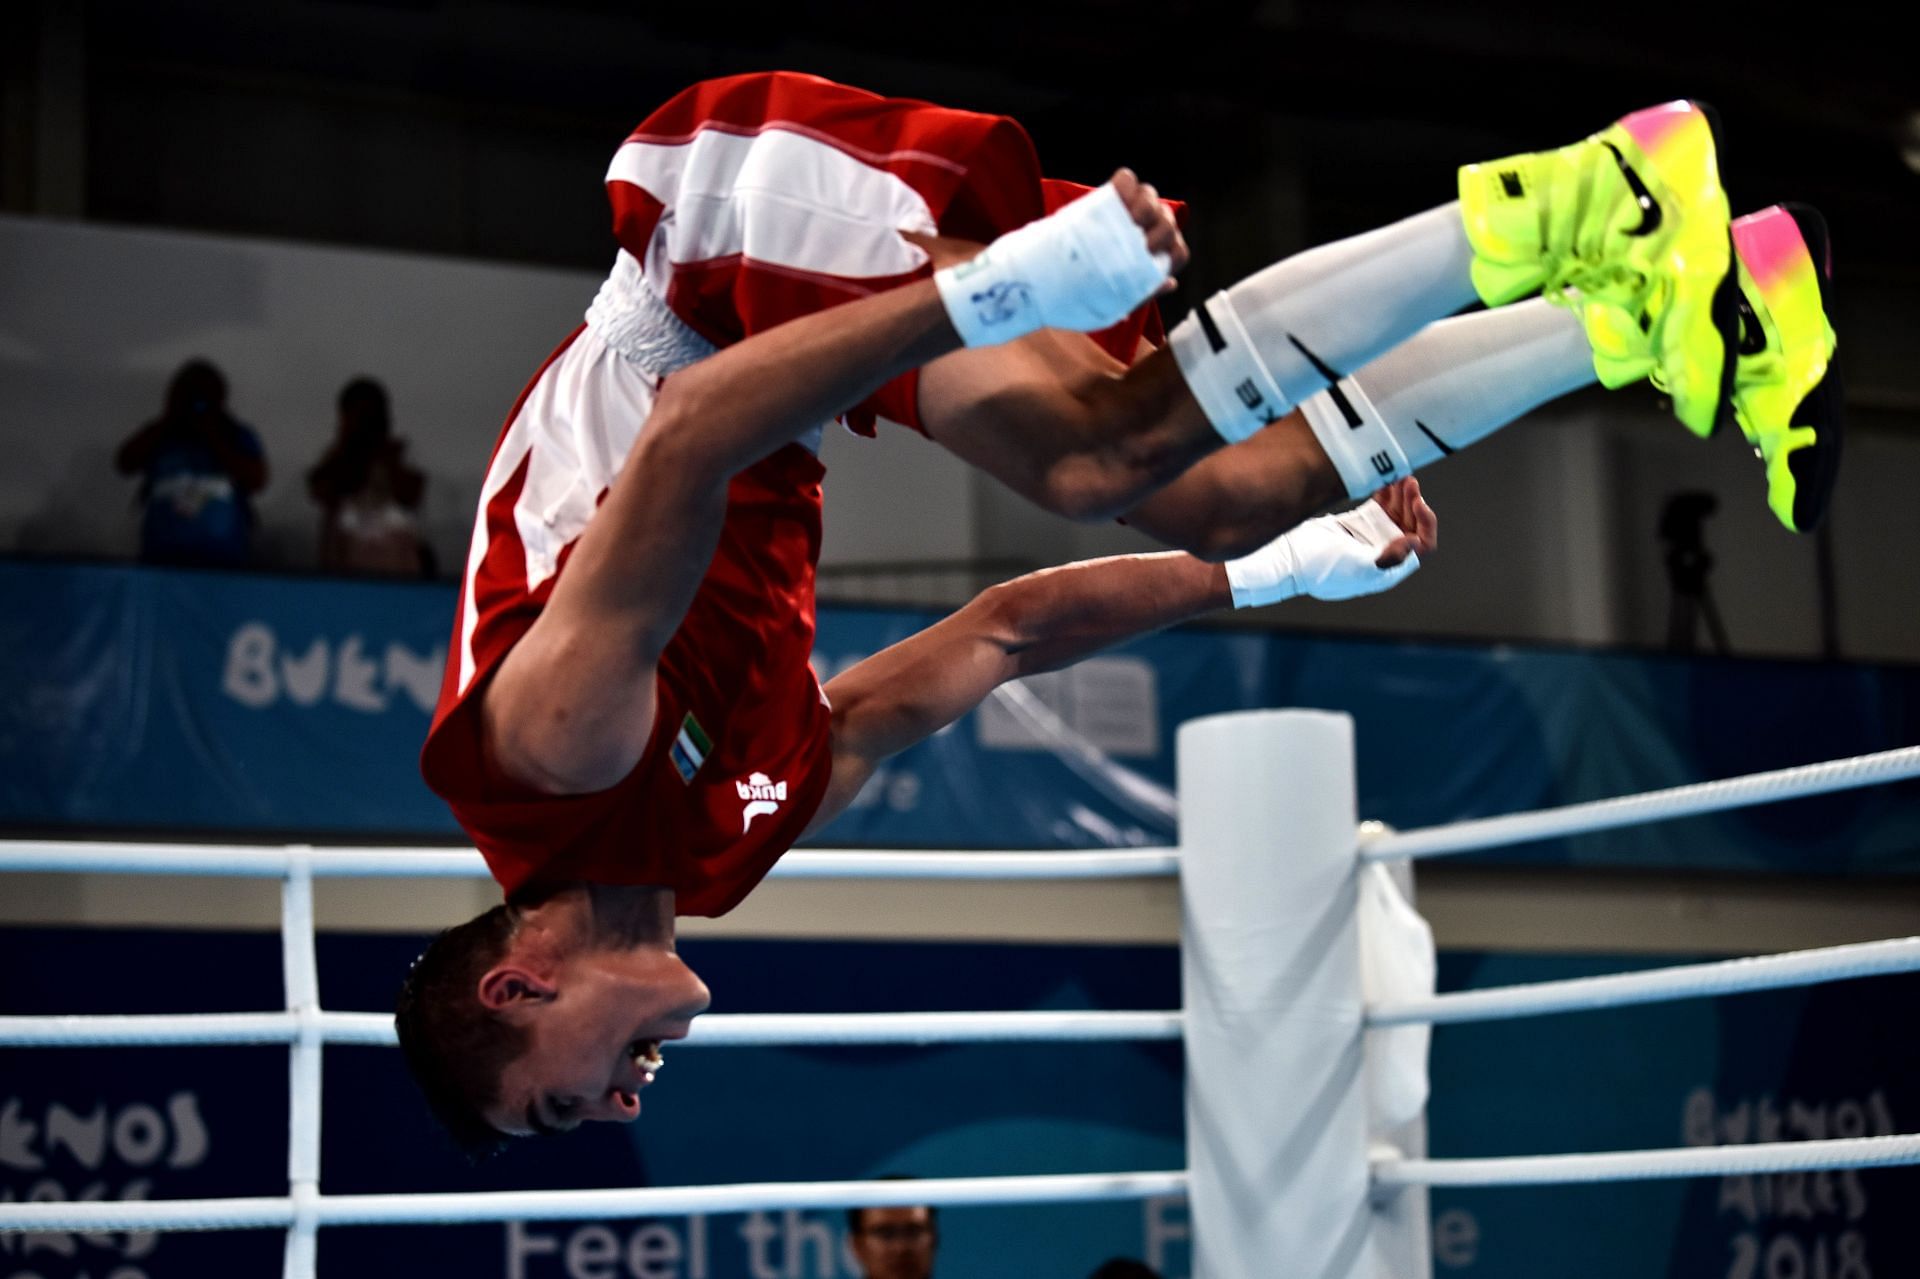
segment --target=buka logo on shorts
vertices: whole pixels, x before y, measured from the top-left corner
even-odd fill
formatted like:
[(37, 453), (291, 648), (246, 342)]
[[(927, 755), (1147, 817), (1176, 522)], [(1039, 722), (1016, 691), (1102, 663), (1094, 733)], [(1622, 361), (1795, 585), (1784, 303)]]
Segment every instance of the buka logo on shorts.
[(788, 783), (783, 780), (775, 783), (764, 773), (755, 772), (745, 781), (735, 781), (738, 796), (744, 801), (742, 835), (746, 833), (757, 816), (775, 814), (788, 796)]

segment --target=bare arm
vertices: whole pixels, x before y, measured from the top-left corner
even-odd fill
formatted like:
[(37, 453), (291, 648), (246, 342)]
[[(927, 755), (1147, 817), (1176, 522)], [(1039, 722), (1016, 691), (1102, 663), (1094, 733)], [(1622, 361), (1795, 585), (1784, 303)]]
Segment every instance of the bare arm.
[[(684, 616), (709, 565), (724, 522), (729, 478), (819, 423), (858, 402), (899, 374), (960, 347), (935, 283), (920, 282), (799, 319), (743, 341), (668, 379), (612, 490), (581, 538), (539, 619), (505, 660), (481, 702), (482, 723), (495, 760), (509, 776), (552, 794), (576, 793), (611, 786), (637, 762), (652, 732), (655, 663)], [(1123, 170), (1113, 184), (1151, 252), (1180, 249), (1177, 230), (1151, 189)]]
[(1225, 569), (1177, 552), (1107, 558), (1045, 570), (991, 588), (936, 625), (859, 663), (830, 682), (825, 689), (833, 705), (832, 782), (810, 829), (819, 829), (846, 808), (882, 760), (926, 738), (973, 709), (1001, 683), (1065, 666), (1110, 646), (1232, 604)]
[[(1107, 647), (1235, 603), (1237, 591), (1248, 591), (1245, 607), (1302, 592), (1336, 599), (1386, 589), (1412, 568), (1393, 575), (1411, 556), (1430, 554), (1437, 544), (1438, 518), (1421, 496), (1417, 480), (1405, 479), (1374, 495), (1384, 522), (1352, 524), (1350, 512), (1279, 540), (1230, 568), (1180, 553), (1114, 557), (1049, 569), (991, 588), (950, 617), (852, 667), (825, 687), (832, 706), (832, 775), (827, 793), (808, 830), (818, 830), (845, 809), (884, 758), (914, 745), (975, 708), (997, 685), (1068, 665)], [(1283, 562), (1288, 576), (1284, 593), (1268, 589), (1281, 577), (1272, 567)]]
[(579, 793), (612, 785), (638, 761), (652, 730), (652, 674), (660, 652), (678, 627), (710, 563), (724, 520), (729, 479), (738, 472), (903, 372), (959, 345), (934, 285), (922, 282), (791, 322), (718, 353), (668, 379), (610, 495), (583, 534), (541, 617), (505, 660), (482, 702), (483, 721), (494, 758), (509, 777), (552, 794)]
[(1215, 562), (1247, 554), (1316, 513), (1345, 500), (1345, 489), (1305, 420), (1297, 410), (1246, 440), (1212, 453), (1126, 514), (1126, 523), (1157, 539)]

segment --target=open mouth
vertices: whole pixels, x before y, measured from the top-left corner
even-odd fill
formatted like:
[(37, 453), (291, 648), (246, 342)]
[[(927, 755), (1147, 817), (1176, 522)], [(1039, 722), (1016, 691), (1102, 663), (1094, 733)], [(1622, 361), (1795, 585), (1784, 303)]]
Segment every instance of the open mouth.
[(628, 1045), (628, 1054), (633, 1063), (650, 1076), (658, 1071), (663, 1065), (659, 1040), (636, 1039)]

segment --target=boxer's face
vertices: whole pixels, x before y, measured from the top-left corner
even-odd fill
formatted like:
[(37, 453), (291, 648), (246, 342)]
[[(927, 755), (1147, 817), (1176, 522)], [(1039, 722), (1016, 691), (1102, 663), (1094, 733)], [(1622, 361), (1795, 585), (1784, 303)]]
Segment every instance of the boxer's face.
[(711, 1002), (708, 988), (673, 951), (650, 948), (637, 951), (594, 951), (574, 957), (501, 1010), (505, 1016), (528, 1029), (529, 1048), (502, 1071), (498, 1099), (485, 1116), (498, 1131), (514, 1136), (543, 1135), (568, 1131), (587, 1121), (631, 1122), (641, 1114), (640, 1090), (652, 1083), (660, 1065), (662, 1043), (685, 1037), (693, 1020)]

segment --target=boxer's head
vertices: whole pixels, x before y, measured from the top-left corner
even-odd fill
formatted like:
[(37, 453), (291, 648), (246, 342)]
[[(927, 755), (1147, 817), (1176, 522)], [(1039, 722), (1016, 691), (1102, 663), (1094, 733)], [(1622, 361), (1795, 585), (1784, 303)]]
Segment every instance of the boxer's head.
[(681, 1038), (710, 1000), (706, 987), (674, 950), (670, 894), (663, 913), (655, 902), (638, 909), (632, 895), (658, 894), (654, 889), (610, 890), (577, 885), (503, 905), (438, 936), (409, 972), (396, 1003), (396, 1024), (405, 1058), (436, 1116), (464, 1149), (477, 1154), (496, 1149), (506, 1138), (565, 1132), (588, 1120), (631, 1121), (640, 1114), (639, 1091), (653, 1081), (663, 1042)]

